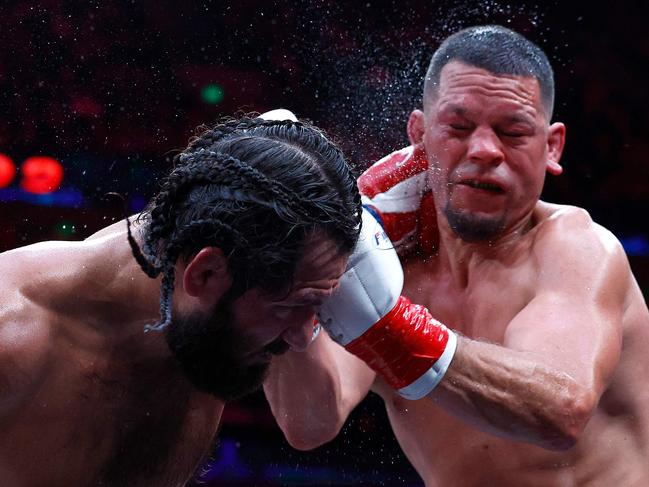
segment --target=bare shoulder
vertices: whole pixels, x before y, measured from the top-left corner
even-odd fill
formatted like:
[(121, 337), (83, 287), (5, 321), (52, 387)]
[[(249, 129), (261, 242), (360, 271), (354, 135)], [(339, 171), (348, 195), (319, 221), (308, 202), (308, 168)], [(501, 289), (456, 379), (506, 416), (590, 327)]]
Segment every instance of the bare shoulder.
[(582, 278), (606, 275), (608, 280), (623, 288), (630, 283), (631, 272), (627, 257), (621, 243), (611, 231), (596, 223), (585, 209), (573, 206), (550, 204), (541, 202), (538, 210), (540, 215), (532, 245), (532, 251), (542, 269), (552, 276), (552, 268), (559, 273), (555, 276), (568, 280), (572, 277)]
[(535, 249), (537, 245), (542, 249), (544, 245), (568, 245), (564, 250), (569, 251), (573, 249), (583, 252), (588, 250), (590, 246), (596, 246), (592, 250), (605, 252), (613, 254), (624, 254), (621, 244), (614, 234), (604, 227), (594, 222), (587, 210), (576, 206), (552, 204), (540, 202), (539, 211), (541, 215), (539, 219), (540, 223), (537, 227), (538, 232), (535, 238)]
[(20, 263), (20, 254), (11, 255), (9, 260), (5, 254), (0, 254), (0, 271), (5, 278), (0, 285), (0, 418), (20, 405), (38, 383), (45, 372), (50, 341), (50, 328), (46, 311), (26, 297), (21, 291), (21, 277), (14, 275), (17, 271), (16, 265)]
[[(124, 233), (127, 227), (126, 219), (124, 219), (103, 228), (86, 238), (86, 240), (93, 240), (105, 237), (108, 237)], [(142, 226), (144, 218), (141, 214), (136, 214), (128, 217), (128, 219), (131, 224), (134, 231)]]
[(36, 388), (46, 373), (50, 346), (50, 328), (47, 320), (42, 317), (43, 313), (15, 293), (3, 293), (0, 308), (0, 418), (21, 405), (23, 400)]

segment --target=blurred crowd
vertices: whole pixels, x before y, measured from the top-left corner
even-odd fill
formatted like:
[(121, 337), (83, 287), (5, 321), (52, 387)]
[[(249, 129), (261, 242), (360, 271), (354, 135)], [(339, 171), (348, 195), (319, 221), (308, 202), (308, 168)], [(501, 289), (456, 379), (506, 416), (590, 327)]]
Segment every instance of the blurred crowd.
[[(417, 105), (427, 60), (441, 38), (457, 28), (475, 23), (499, 22), (518, 29), (545, 48), (554, 63), (557, 81), (557, 118), (567, 123), (569, 132), (565, 158), (566, 172), (561, 181), (551, 181), (549, 197), (591, 208), (607, 225), (624, 233), (642, 232), (644, 224), (633, 215), (647, 209), (649, 177), (646, 61), (649, 49), (649, 38), (642, 23), (648, 8), (638, 4), (639, 10), (539, 6), (532, 3), (515, 7), (499, 2), (483, 2), (473, 8), (470, 2), (363, 2), (349, 6), (326, 0), (314, 2), (184, 2), (182, 9), (172, 2), (64, 2), (48, 0), (4, 5), (0, 19), (0, 151), (19, 161), (33, 154), (48, 154), (64, 160), (67, 185), (82, 189), (91, 201), (105, 189), (147, 196), (157, 172), (167, 167), (170, 153), (183, 147), (198, 126), (239, 111), (261, 111), (283, 105), (329, 130), (346, 149), (351, 159), (362, 169), (378, 157), (405, 144), (404, 121), (412, 107)], [(211, 84), (221, 87), (224, 99), (211, 105), (201, 97), (201, 91)]]

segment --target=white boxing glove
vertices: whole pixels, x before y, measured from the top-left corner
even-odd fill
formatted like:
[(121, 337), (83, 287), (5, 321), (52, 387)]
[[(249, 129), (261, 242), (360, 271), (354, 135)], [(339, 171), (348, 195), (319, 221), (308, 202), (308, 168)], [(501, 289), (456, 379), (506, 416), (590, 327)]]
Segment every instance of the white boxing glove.
[(353, 253), (349, 258), (346, 271), (341, 277), (338, 287), (333, 296), (322, 305), (319, 312), (319, 320), (333, 339), (344, 346), (361, 336), (365, 331), (393, 309), (401, 293), (404, 280), (403, 270), (396, 252), (381, 225), (367, 209), (363, 207), (361, 232)]
[(331, 297), (321, 306), (318, 317), (321, 324), (334, 340), (362, 359), (404, 397), (410, 399), (418, 399), (428, 394), (442, 379), (454, 355), (457, 343), (457, 336), (444, 325), (433, 319), (425, 307), (413, 304), (401, 294), (404, 276), (397, 254), (380, 224), (368, 210), (364, 208), (361, 233), (357, 245), (348, 262), (347, 270), (340, 279), (339, 286)]

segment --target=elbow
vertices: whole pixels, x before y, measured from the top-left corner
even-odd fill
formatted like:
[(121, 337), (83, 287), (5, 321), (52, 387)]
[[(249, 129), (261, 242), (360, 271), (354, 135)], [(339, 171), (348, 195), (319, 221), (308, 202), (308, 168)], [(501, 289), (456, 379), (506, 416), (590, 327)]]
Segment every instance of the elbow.
[(287, 441), (293, 449), (304, 451), (312, 450), (329, 442), (337, 436), (343, 424), (341, 421), (332, 420), (324, 423), (320, 417), (318, 420), (305, 422), (298, 424), (294, 421), (290, 421), (278, 422), (281, 429)]
[(347, 417), (343, 405), (333, 401), (326, 400), (319, 403), (317, 408), (311, 403), (311, 407), (304, 403), (301, 407), (286, 408), (281, 413), (275, 412), (275, 418), (287, 442), (295, 449), (303, 451), (313, 450), (331, 441), (337, 436), (344, 425)]
[(583, 388), (575, 388), (560, 395), (556, 403), (556, 414), (551, 422), (552, 426), (549, 430), (551, 434), (546, 436), (543, 446), (549, 450), (558, 451), (565, 451), (574, 447), (581, 437), (597, 405), (597, 401), (593, 393)]
[(287, 434), (285, 431), (285, 437), (290, 446), (297, 450), (304, 451), (312, 450), (325, 444), (334, 439), (337, 433), (331, 434), (313, 434), (313, 432), (308, 432), (305, 434)]

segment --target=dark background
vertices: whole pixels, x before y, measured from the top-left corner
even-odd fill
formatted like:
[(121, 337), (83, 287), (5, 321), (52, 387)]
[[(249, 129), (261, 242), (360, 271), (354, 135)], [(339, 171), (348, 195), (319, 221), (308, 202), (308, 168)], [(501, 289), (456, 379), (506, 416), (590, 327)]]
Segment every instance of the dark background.
[[(545, 49), (555, 69), (557, 89), (555, 119), (567, 123), (568, 137), (562, 177), (548, 179), (544, 199), (583, 207), (621, 239), (646, 297), (649, 284), (647, 211), (649, 204), (649, 118), (647, 114), (649, 78), (649, 8), (642, 2), (622, 0), (608, 7), (566, 2), (531, 3), (428, 1), (242, 1), (200, 3), (191, 0), (122, 2), (108, 0), (99, 2), (25, 2), (0, 4), (0, 152), (10, 157), (18, 167), (30, 155), (48, 155), (62, 162), (66, 176), (60, 189), (51, 195), (35, 196), (20, 189), (21, 171), (9, 187), (0, 190), (0, 251), (45, 239), (80, 239), (123, 216), (122, 203), (105, 196), (111, 190), (123, 194), (131, 211), (138, 211), (155, 190), (157, 178), (169, 168), (171, 155), (184, 147), (197, 126), (240, 111), (259, 111), (283, 106), (324, 128), (340, 142), (359, 171), (386, 153), (406, 145), (405, 122), (411, 109), (420, 105), (421, 80), (430, 56), (442, 38), (460, 28), (481, 23), (500, 23), (521, 32)], [(203, 484), (219, 486), (328, 485), (422, 485), (396, 445), (380, 400), (372, 395), (358, 408), (337, 440), (312, 452), (296, 452), (285, 443), (260, 393), (228, 406), (211, 463), (200, 476)], [(209, 85), (218, 85), (224, 98), (218, 103), (206, 102), (200, 94)]]

